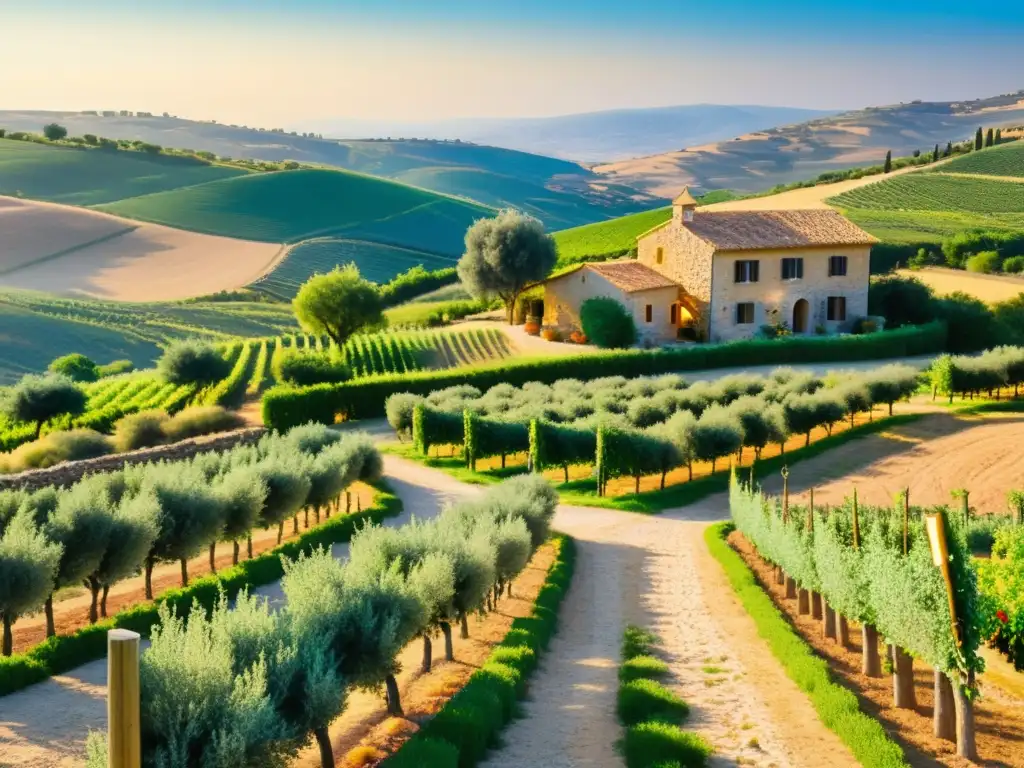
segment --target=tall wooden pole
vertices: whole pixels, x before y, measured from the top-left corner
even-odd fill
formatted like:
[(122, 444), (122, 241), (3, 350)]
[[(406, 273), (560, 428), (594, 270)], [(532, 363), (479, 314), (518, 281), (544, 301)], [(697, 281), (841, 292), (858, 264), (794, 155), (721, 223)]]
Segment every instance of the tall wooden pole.
[(789, 472), (787, 465), (782, 468), (783, 486), (783, 506), (782, 515), (783, 523), (788, 522), (789, 500), (788, 480)]
[(116, 629), (108, 631), (108, 768), (140, 768), (141, 762), (140, 711), (139, 668), (140, 644), (140, 634), (124, 629)]

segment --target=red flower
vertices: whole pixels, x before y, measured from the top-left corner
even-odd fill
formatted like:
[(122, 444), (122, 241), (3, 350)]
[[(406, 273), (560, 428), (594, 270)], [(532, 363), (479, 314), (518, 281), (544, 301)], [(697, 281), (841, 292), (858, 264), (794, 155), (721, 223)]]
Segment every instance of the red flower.
[(1004, 624), (1008, 623), (1008, 616), (1006, 612), (1002, 610), (998, 610), (996, 613), (996, 617)]

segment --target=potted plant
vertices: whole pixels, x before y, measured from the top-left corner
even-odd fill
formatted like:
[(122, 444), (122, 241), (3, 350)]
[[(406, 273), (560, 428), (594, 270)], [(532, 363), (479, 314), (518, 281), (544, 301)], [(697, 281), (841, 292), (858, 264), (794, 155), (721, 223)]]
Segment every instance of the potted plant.
[(524, 328), (525, 332), (529, 335), (535, 336), (539, 335), (541, 329), (539, 317), (532, 315), (527, 315)]
[(546, 341), (557, 342), (562, 340), (562, 334), (556, 327), (547, 327), (542, 330), (541, 335)]
[(577, 329), (571, 332), (570, 339), (574, 344), (586, 344), (588, 341), (587, 337), (582, 331)]

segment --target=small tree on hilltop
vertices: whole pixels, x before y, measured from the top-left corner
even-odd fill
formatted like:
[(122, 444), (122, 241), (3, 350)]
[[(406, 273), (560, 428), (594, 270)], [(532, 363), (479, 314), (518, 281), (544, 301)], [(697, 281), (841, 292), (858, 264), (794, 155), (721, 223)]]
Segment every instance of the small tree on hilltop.
[(79, 415), (85, 411), (87, 400), (85, 393), (66, 377), (57, 375), (43, 376), (28, 375), (22, 378), (20, 382), (9, 390), (0, 402), (0, 412), (10, 420), (35, 423), (35, 438), (40, 436), (42, 424), (48, 420), (64, 414)]
[(205, 386), (218, 382), (227, 376), (232, 366), (224, 358), (221, 352), (211, 344), (196, 340), (189, 340), (172, 343), (160, 359), (157, 366), (158, 372), (165, 381), (175, 384), (193, 384)]
[(979, 126), (976, 132), (974, 146), (975, 150), (979, 150), (983, 148), (983, 144), (984, 140), (983, 135), (983, 129)]
[(64, 139), (69, 134), (66, 128), (56, 123), (52, 123), (44, 126), (43, 129), (43, 133), (46, 138), (51, 141), (56, 141)]
[(326, 274), (315, 275), (304, 283), (293, 300), (293, 309), (299, 324), (308, 333), (327, 334), (340, 349), (350, 337), (363, 328), (377, 326), (383, 323), (382, 304), (379, 293), (375, 285), (361, 278), (357, 267), (352, 263)]
[(949, 140), (943, 154), (944, 157), (948, 157), (952, 155), (953, 149), (952, 142)]
[(933, 151), (932, 162), (938, 161), (940, 154), (939, 145), (936, 143)]
[(583, 332), (591, 342), (602, 348), (621, 348), (631, 346), (636, 340), (636, 329), (633, 317), (623, 305), (614, 299), (606, 297), (597, 297), (585, 300), (580, 308), (580, 319)]
[(544, 279), (554, 267), (557, 256), (556, 246), (552, 237), (545, 233), (543, 225), (536, 219), (511, 209), (505, 209), (494, 218), (477, 220), (467, 231), (465, 238), (466, 251), (458, 263), (458, 277), (475, 298), (500, 297), (504, 304), (509, 325), (513, 320), (513, 309), (517, 298), (529, 284)]
[(48, 368), (49, 372), (66, 376), (76, 382), (89, 382), (96, 381), (99, 376), (96, 363), (86, 356), (78, 353), (74, 353), (57, 358), (51, 362)]
[(994, 135), (994, 144), (999, 145), (1002, 140), (1002, 136), (1001, 129), (997, 128)]
[(892, 154), (891, 150), (887, 151), (884, 163), (883, 172), (887, 173), (891, 172), (892, 168)]

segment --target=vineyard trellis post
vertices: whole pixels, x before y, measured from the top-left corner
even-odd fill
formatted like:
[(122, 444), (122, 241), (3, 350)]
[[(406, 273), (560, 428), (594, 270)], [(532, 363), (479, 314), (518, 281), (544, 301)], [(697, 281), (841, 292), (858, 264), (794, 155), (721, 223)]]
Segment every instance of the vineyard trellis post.
[[(801, 586), (798, 591), (798, 615), (806, 615), (810, 613), (810, 595), (809, 590)], [(814, 494), (813, 487), (809, 489), (809, 503), (806, 521), (806, 531), (813, 534)]]
[(107, 632), (108, 645), (108, 768), (140, 768), (141, 757), (139, 663), (140, 655), (140, 634), (124, 629), (114, 629)]

